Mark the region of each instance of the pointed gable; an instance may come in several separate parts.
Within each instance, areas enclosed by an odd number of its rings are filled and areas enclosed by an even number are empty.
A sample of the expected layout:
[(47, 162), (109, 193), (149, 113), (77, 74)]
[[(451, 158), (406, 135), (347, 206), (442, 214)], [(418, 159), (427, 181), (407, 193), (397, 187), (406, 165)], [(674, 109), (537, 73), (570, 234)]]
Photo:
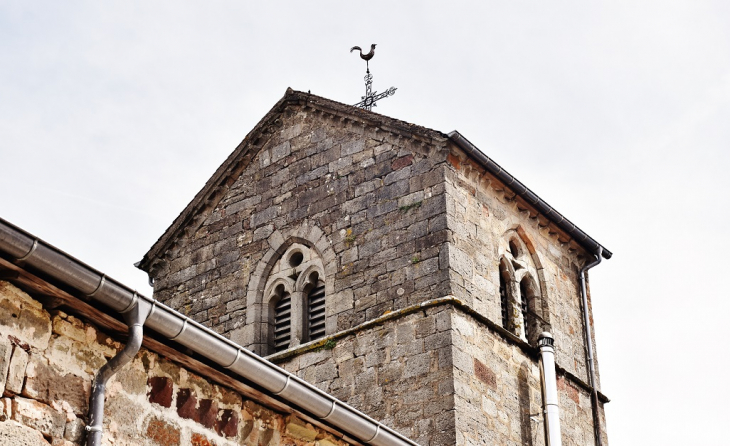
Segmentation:
[[(278, 135), (284, 140), (293, 133), (298, 132), (297, 127), (283, 129), (283, 119), (295, 109), (304, 109), (314, 114), (326, 115), (348, 125), (375, 127), (379, 131), (392, 134), (392, 138), (403, 138), (412, 139), (415, 147), (419, 147), (423, 150), (433, 150), (433, 145), (443, 148), (448, 136), (440, 132), (340, 103), (307, 93), (296, 91), (289, 88), (284, 95), (247, 135), (162, 235), (135, 266), (149, 273), (153, 269), (156, 262), (162, 260), (166, 251), (173, 248), (176, 242), (187, 234), (195, 231), (216, 206), (242, 173), (263, 148), (269, 148), (273, 139)], [(286, 145), (271, 147), (272, 151), (266, 159), (261, 160), (260, 167), (266, 167), (271, 163), (276, 163), (289, 153)]]

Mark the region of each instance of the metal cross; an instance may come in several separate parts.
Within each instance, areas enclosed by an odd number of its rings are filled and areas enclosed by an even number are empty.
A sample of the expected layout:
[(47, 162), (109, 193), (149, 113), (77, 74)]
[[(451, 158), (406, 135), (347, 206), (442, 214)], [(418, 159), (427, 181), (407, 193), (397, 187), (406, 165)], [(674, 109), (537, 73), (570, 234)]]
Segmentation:
[(373, 77), (368, 68), (365, 78), (364, 76), (366, 88), (366, 95), (361, 97), (362, 100), (353, 106), (364, 108), (363, 109), (370, 111), (373, 107), (377, 106), (376, 101), (394, 95), (397, 89), (395, 87), (391, 87), (382, 93), (372, 92), (372, 81)]
[(385, 91), (379, 94), (375, 91), (372, 91), (372, 83), (373, 77), (369, 70), (369, 60), (374, 57), (375, 44), (372, 44), (369, 53), (363, 55), (361, 48), (357, 46), (353, 47), (350, 51), (351, 52), (357, 49), (360, 51), (360, 57), (365, 60), (367, 65), (366, 70), (366, 76), (364, 77), (366, 88), (366, 95), (361, 97), (362, 100), (353, 106), (362, 108), (369, 111), (374, 107), (377, 106), (376, 102), (381, 99), (394, 95), (396, 90), (396, 87), (391, 87)]

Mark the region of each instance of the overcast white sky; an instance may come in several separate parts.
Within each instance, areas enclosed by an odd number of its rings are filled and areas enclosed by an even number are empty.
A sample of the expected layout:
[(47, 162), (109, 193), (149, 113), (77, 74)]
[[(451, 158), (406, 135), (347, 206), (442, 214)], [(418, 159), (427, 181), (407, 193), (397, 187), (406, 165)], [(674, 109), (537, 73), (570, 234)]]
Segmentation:
[(729, 382), (728, 377), (728, 253), (730, 114), (730, 1), (583, 2), (547, 1), (404, 2), (197, 2), (33, 2), (1, 0), (0, 5), (0, 215), (149, 296), (145, 275), (133, 267), (214, 171), (289, 86), (343, 102), (356, 103), (363, 92), (363, 63), (349, 48), (379, 44), (371, 64), (375, 90), (398, 87), (396, 95), (381, 102), (376, 112), (446, 132), (456, 129), (616, 255), (591, 271), (592, 289), (603, 391), (613, 400), (606, 408), (611, 444), (727, 445)]

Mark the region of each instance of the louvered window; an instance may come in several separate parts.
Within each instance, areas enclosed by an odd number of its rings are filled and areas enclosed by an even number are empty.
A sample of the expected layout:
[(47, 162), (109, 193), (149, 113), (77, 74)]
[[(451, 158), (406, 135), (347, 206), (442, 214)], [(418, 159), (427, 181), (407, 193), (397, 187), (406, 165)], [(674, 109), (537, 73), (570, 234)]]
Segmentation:
[(322, 283), (311, 290), (308, 295), (308, 337), (310, 341), (325, 337), (325, 288)]
[(509, 310), (508, 312), (509, 302), (505, 280), (503, 276), (500, 271), (499, 277), (500, 283), (500, 287), (499, 289), (500, 293), (501, 307), (502, 325), (505, 329), (509, 329)]
[(533, 333), (535, 329), (533, 325), (534, 320), (533, 315), (530, 311), (529, 303), (534, 297), (528, 277), (527, 275), (520, 283), (521, 307), (523, 322), (525, 329), (524, 331), (526, 339), (531, 340), (536, 333)]
[(274, 311), (274, 348), (276, 352), (282, 351), (288, 348), (290, 344), (291, 332), (291, 298), (288, 293), (283, 295), (276, 305)]
[(529, 292), (527, 284), (524, 279), (520, 284), (520, 292), (521, 298), (520, 302), (521, 306), (521, 310), (524, 323), (526, 324), (527, 319), (528, 301), (528, 294)]

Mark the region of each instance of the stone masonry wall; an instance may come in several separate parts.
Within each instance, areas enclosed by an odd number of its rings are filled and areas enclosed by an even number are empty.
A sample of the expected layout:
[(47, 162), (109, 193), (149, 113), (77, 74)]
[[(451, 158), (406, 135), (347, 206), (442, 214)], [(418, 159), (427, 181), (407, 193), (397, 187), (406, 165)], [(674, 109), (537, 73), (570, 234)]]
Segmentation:
[(314, 247), (325, 263), (327, 333), (344, 330), (393, 310), (448, 293), (448, 274), (440, 249), (447, 240), (444, 187), (445, 153), (440, 151), (444, 141), (431, 141), (427, 143), (308, 108), (290, 106), (281, 118), (281, 126), (274, 131), (237, 180), (231, 184), (224, 197), (197, 228), (191, 228), (167, 253), (167, 259), (153, 272), (156, 298), (262, 355), (266, 352), (261, 328), (254, 327), (262, 317), (262, 289), (267, 265), (273, 262), (291, 238)]
[(327, 343), (323, 347), (294, 352), (294, 356), (276, 355), (270, 359), (284, 368), (394, 429), (423, 446), (439, 446), (461, 444), (456, 442), (454, 404), (450, 310), (448, 306), (436, 306), (406, 314), (393, 314), (391, 318), (348, 335)]
[[(478, 445), (520, 445), (539, 446), (544, 445), (544, 420), (542, 414), (542, 401), (539, 364), (537, 359), (526, 354), (519, 346), (509, 342), (469, 316), (459, 311), (453, 311), (452, 316), (453, 351), (457, 444), (465, 446)], [(558, 383), (562, 444), (566, 446), (594, 445), (590, 394), (559, 374)], [(601, 424), (605, 429), (605, 422), (601, 406)], [(603, 428), (603, 444), (607, 444), (607, 437)]]
[[(428, 300), (452, 296), (499, 326), (502, 322), (499, 289), (499, 259), (506, 246), (505, 234), (516, 233), (529, 249), (545, 310), (545, 327), (554, 334), (557, 364), (587, 382), (577, 274), (587, 255), (581, 247), (566, 241), (541, 217), (532, 214), (503, 186), (488, 179), (483, 170), (449, 142), (412, 139), (307, 108), (290, 108), (240, 176), (228, 188), (223, 198), (198, 226), (189, 226), (154, 274), (155, 297), (260, 354), (268, 354), (260, 325), (266, 311), (262, 286), (268, 274), (267, 266), (276, 262), (291, 240), (314, 247), (324, 263), (328, 338), (274, 355), (271, 359), (310, 382), (424, 445), (471, 444), (543, 444), (538, 363), (526, 345), (510, 341), (448, 305), (398, 313)], [(592, 435), (589, 396), (566, 377), (559, 380), (565, 444), (585, 444)]]
[[(7, 282), (0, 281), (0, 409), (0, 445), (42, 445), (67, 446), (84, 444), (86, 419), (92, 378), (101, 366), (124, 346), (82, 320), (58, 311), (49, 312), (25, 293)], [(143, 348), (133, 361), (111, 379), (107, 387), (103, 439), (103, 444), (169, 446), (184, 444), (197, 446), (260, 445), (341, 446), (345, 444), (328, 433), (291, 415), (286, 416), (244, 398), (240, 394), (215, 384)]]
[(484, 170), (471, 161), (457, 147), (452, 147), (448, 160), (450, 166), (446, 175), (446, 187), (448, 222), (452, 240), (448, 244), (448, 254), (453, 295), (498, 325), (502, 324), (499, 288), (499, 272), (500, 250), (506, 246), (505, 234), (511, 231), (518, 234), (532, 252), (531, 257), (536, 265), (540, 290), (547, 302), (549, 325), (544, 327), (550, 331), (555, 339), (557, 364), (588, 382), (584, 344), (578, 273), (586, 258), (586, 252), (573, 242), (562, 241), (546, 220), (531, 214), (506, 188), (484, 174)]

